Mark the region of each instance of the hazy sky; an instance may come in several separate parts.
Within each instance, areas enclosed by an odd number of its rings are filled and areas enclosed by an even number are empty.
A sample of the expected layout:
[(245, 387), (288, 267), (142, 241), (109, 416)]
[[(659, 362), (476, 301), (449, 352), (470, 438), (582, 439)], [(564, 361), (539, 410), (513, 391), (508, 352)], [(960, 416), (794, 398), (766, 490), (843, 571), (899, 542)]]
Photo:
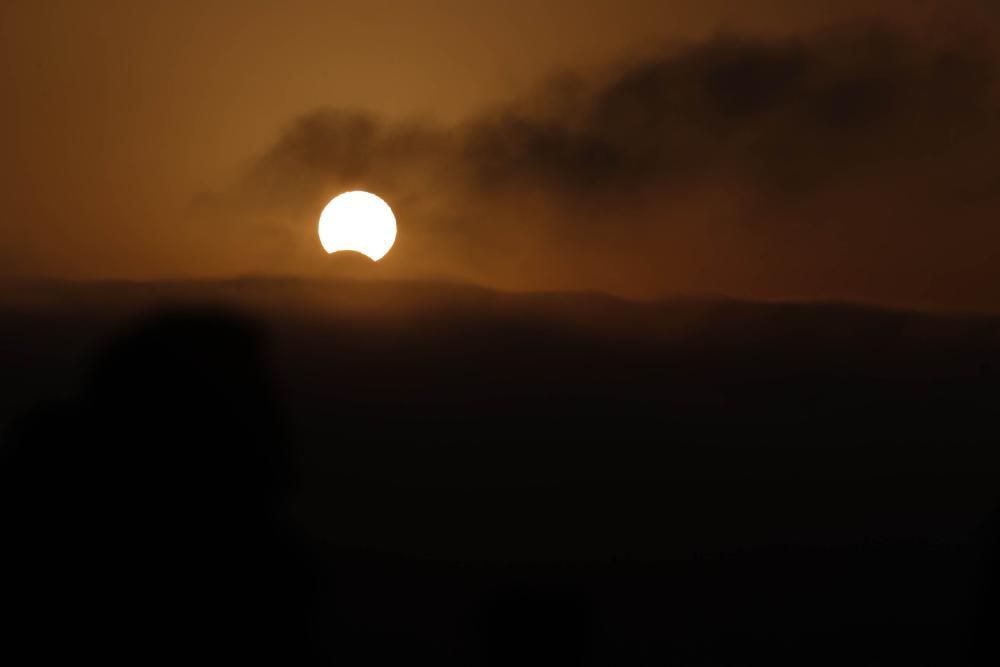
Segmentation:
[(0, 274), (72, 277), (191, 277), (250, 273), (319, 274), (333, 266), (314, 236), (317, 214), (327, 199), (347, 187), (365, 187), (385, 196), (399, 215), (399, 242), (378, 270), (391, 276), (443, 276), (516, 289), (601, 289), (631, 296), (712, 292), (759, 298), (839, 298), (948, 307), (1000, 308), (1000, 137), (993, 28), (1000, 16), (990, 0), (935, 2), (576, 0), (319, 1), (6, 0), (0, 7)]

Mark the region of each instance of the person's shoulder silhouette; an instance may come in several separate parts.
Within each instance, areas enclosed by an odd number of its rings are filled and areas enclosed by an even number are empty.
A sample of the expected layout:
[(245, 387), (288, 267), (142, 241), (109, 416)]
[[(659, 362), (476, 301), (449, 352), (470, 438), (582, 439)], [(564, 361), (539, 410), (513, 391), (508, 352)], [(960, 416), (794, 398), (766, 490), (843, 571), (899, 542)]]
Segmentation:
[(302, 554), (286, 514), (292, 478), (281, 420), (266, 365), (263, 338), (252, 322), (238, 315), (198, 308), (162, 313), (138, 323), (114, 340), (102, 354), (78, 403), (42, 409), (15, 428), (6, 451), (5, 522), (17, 565), (11, 576), (18, 588), (7, 603), (25, 644), (30, 642), (42, 657), (97, 655), (139, 662), (164, 661), (195, 655), (227, 662), (247, 658), (294, 662), (306, 657), (310, 598)]

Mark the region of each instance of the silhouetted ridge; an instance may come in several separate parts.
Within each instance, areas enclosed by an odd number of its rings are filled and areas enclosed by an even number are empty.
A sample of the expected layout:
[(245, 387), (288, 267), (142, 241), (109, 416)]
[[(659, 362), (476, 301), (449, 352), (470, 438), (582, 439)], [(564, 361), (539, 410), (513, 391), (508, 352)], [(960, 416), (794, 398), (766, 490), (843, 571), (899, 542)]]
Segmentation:
[(341, 664), (677, 664), (696, 665), (993, 664), (996, 654), (999, 455), (996, 416), (1000, 398), (1000, 319), (993, 316), (932, 315), (837, 304), (767, 304), (687, 299), (644, 304), (593, 294), (512, 294), (448, 285), (249, 280), (214, 283), (68, 285), (5, 296), (0, 325), (3, 529), (9, 555), (2, 599), (13, 647), (29, 648), (48, 663), (99, 655), (108, 663), (259, 660), (282, 665), (315, 658)]

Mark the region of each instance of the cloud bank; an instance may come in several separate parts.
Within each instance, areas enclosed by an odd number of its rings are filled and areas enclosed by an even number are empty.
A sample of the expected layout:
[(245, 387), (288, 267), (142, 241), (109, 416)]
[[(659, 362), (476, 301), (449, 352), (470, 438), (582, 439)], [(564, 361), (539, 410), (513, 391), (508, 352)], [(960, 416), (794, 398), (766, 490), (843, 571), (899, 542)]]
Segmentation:
[(920, 37), (884, 24), (846, 25), (772, 41), (722, 34), (707, 41), (671, 47), (600, 72), (566, 72), (550, 78), (530, 94), (446, 128), (429, 121), (389, 122), (359, 110), (323, 109), (295, 120), (233, 190), (198, 205), (204, 225), (240, 227), (244, 255), (310, 272), (332, 259), (316, 255), (313, 224), (326, 200), (343, 190), (363, 187), (389, 200), (400, 221), (399, 242), (380, 269), (386, 276), (440, 275), (514, 289), (598, 289), (636, 297), (708, 292), (755, 298), (837, 298), (921, 305), (1000, 306), (1000, 270), (992, 259), (1000, 248), (1000, 110), (997, 87), (997, 59), (985, 40)]

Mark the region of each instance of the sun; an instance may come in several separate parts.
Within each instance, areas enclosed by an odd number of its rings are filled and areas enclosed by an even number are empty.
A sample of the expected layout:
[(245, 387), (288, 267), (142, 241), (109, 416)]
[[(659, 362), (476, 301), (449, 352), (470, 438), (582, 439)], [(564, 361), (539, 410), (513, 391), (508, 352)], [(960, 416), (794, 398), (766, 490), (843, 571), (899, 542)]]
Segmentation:
[(350, 191), (339, 195), (330, 201), (321, 213), (318, 230), (322, 246), (329, 253), (341, 251), (355, 251), (365, 255), (374, 261), (378, 261), (386, 255), (393, 245), (397, 234), (396, 219), (389, 205), (378, 196), (364, 191)]

